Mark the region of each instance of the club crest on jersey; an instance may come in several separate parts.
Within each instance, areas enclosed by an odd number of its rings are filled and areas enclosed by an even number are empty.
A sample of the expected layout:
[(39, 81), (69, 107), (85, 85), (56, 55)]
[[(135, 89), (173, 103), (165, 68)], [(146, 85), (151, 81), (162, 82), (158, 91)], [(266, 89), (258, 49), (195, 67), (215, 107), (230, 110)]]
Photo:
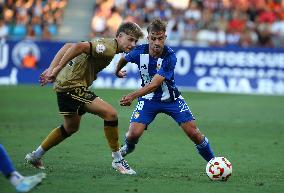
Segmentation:
[(97, 44), (96, 48), (96, 52), (99, 53), (103, 53), (104, 52), (106, 48), (105, 45), (101, 44)]
[(134, 118), (137, 119), (140, 115), (140, 113), (136, 111), (134, 114)]
[(159, 70), (161, 68), (161, 64), (158, 63), (156, 69), (157, 70)]

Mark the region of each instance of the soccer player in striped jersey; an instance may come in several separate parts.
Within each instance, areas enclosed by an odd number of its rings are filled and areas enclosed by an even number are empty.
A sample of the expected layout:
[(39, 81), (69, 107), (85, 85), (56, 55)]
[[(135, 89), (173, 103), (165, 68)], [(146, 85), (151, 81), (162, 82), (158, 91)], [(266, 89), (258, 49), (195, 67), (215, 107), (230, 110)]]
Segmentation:
[(54, 89), (57, 95), (57, 100), (60, 113), (64, 117), (64, 121), (62, 125), (55, 128), (49, 134), (42, 142), (35, 151), (27, 154), (25, 158), (27, 162), (31, 164), (37, 168), (44, 169), (43, 163), (41, 158), (47, 151), (67, 138), (79, 130), (80, 123), (82, 115), (87, 112), (100, 116), (104, 121), (104, 130), (113, 158), (112, 167), (121, 173), (126, 174), (135, 174), (135, 171), (130, 168), (128, 164), (121, 155), (119, 150), (118, 133), (118, 120), (116, 110), (109, 104), (101, 99), (94, 93), (88, 89), (96, 79), (98, 73), (106, 67), (117, 53), (122, 52), (128, 52), (135, 47), (139, 38), (143, 37), (143, 33), (141, 29), (136, 23), (131, 22), (127, 22), (120, 25), (117, 31), (116, 38), (103, 38), (88, 42), (70, 43), (65, 44), (58, 52), (51, 63), (49, 68), (42, 73), (40, 77), (40, 81), (41, 85), (54, 82)]
[(158, 113), (164, 113), (172, 117), (181, 127), (189, 138), (194, 142), (197, 149), (201, 156), (207, 161), (214, 157), (213, 151), (212, 151), (207, 138), (200, 132), (195, 123), (195, 119), (188, 106), (175, 84), (174, 75), (174, 71), (177, 60), (175, 53), (170, 47), (164, 45), (166, 38), (166, 24), (159, 19), (154, 19), (149, 25), (147, 29), (148, 33), (148, 44), (139, 45), (125, 56), (121, 58), (117, 65), (116, 72), (117, 77), (122, 78), (126, 76), (126, 71), (121, 69), (129, 62), (134, 63), (138, 65), (142, 82), (141, 88), (123, 97), (120, 102), (120, 105), (125, 106), (130, 106), (133, 101), (138, 97), (138, 103), (131, 117), (129, 129), (125, 137), (125, 143), (120, 150), (123, 156), (127, 155), (133, 151), (139, 139), (147, 127), (154, 119)]

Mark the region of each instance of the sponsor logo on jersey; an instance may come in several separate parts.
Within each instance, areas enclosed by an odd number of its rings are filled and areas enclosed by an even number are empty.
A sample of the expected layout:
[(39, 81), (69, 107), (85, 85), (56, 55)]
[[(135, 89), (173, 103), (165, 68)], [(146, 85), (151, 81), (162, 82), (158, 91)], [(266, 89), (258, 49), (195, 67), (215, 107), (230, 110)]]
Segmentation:
[(101, 44), (97, 44), (96, 48), (96, 52), (99, 53), (103, 53), (104, 52), (106, 48), (105, 45)]

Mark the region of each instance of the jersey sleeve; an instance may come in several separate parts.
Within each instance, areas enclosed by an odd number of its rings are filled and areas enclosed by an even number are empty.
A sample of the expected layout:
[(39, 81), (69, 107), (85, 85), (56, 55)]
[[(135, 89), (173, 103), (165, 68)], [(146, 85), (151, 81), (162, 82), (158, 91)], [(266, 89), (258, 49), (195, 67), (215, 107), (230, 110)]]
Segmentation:
[(116, 49), (112, 48), (112, 46), (109, 42), (100, 40), (97, 40), (89, 42), (90, 44), (90, 55), (94, 57), (98, 57), (107, 55), (112, 54), (112, 52)]
[(132, 63), (136, 63), (137, 65), (138, 61), (137, 62), (139, 55), (139, 49), (136, 48), (134, 49), (127, 54), (125, 55), (125, 59), (126, 61)]
[(176, 56), (173, 54), (172, 54), (167, 57), (163, 59), (161, 67), (157, 73), (158, 74), (164, 77), (169, 80), (173, 77), (175, 67), (177, 60)]

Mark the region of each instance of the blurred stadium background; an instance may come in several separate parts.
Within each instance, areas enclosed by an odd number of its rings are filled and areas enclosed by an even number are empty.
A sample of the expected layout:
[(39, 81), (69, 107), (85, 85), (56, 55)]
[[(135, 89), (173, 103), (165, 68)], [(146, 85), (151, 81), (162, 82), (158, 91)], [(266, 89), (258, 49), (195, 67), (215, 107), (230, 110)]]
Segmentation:
[[(175, 75), (177, 85), (185, 91), (183, 94), (196, 117), (200, 129), (208, 135), (216, 155), (227, 157), (233, 164), (233, 177), (228, 183), (210, 183), (205, 174), (205, 163), (198, 157), (192, 144), (169, 118), (163, 115), (158, 116), (143, 137), (135, 155), (130, 155), (126, 158), (139, 175), (132, 177), (120, 175), (111, 170), (109, 153), (102, 129), (103, 125), (102, 120), (87, 114), (82, 122), (80, 132), (50, 152), (46, 158), (48, 179), (33, 192), (59, 192), (63, 193), (94, 192), (102, 193), (133, 192), (157, 193), (190, 192), (231, 193), (248, 192), (253, 193), (284, 192), (283, 138), (284, 118), (284, 0), (108, 0), (0, 0), (0, 141), (7, 149), (19, 170), (28, 175), (37, 171), (24, 165), (23, 160), (25, 154), (35, 148), (51, 129), (62, 121), (57, 109), (55, 97), (51, 87), (38, 87), (38, 75), (48, 67), (54, 55), (65, 42), (87, 41), (101, 37), (113, 37), (116, 29), (121, 22), (127, 20), (137, 22), (144, 30), (151, 19), (159, 17), (168, 22), (168, 43), (175, 50), (178, 59)], [(118, 101), (122, 95), (139, 86), (138, 70), (135, 65), (127, 65), (128, 77), (122, 80), (114, 77), (113, 70), (120, 55), (117, 55), (108, 67), (102, 72), (94, 83), (95, 93), (114, 106), (119, 113), (120, 135), (121, 142), (128, 127), (129, 118), (134, 107), (123, 108), (118, 105)], [(15, 192), (4, 177), (0, 176), (0, 192)]]
[[(168, 38), (167, 43), (173, 47), (177, 54), (178, 61), (176, 69), (176, 80), (178, 85), (184, 89), (213, 92), (253, 93), (266, 94), (284, 94), (284, 56), (283, 52), (284, 40), (284, 0), (278, 0), (181, 0), (177, 1), (171, 0), (99, 0), (95, 1), (85, 0), (80, 1), (74, 0), (1, 0), (0, 7), (1, 14), (0, 19), (0, 35), (1, 39), (0, 48), (0, 84), (12, 85), (26, 83), (37, 83), (39, 73), (48, 66), (57, 50), (66, 42), (86, 41), (100, 37), (114, 37), (118, 25), (124, 21), (136, 21), (146, 31), (146, 27), (151, 19), (158, 17), (168, 22)], [(94, 85), (98, 88), (137, 88), (139, 84), (137, 77), (137, 68), (127, 67), (130, 74), (126, 80), (116, 80), (112, 74), (115, 63), (120, 56), (116, 56), (112, 63), (101, 75)]]
[(95, 1), (87, 0), (80, 1), (72, 0), (1, 0), (1, 21), (0, 36), (10, 39), (55, 40), (84, 40), (96, 37), (113, 37), (118, 26), (123, 21), (135, 21), (144, 28), (152, 18), (159, 17), (168, 22), (168, 40), (172, 43), (190, 45), (211, 45), (215, 46), (236, 45), (243, 47), (283, 47), (284, 33), (284, 0), (181, 0), (177, 1), (171, 0), (99, 0)]

